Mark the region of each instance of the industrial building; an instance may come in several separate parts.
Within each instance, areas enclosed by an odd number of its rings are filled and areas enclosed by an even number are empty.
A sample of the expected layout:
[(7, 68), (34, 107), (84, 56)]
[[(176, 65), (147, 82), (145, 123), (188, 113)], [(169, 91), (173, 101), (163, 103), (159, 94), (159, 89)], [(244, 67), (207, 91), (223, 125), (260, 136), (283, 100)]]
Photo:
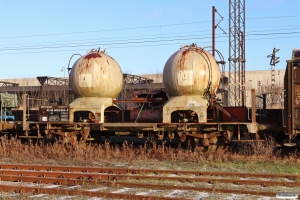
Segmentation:
[[(32, 98), (43, 99), (50, 99), (54, 102), (59, 101), (62, 96), (61, 104), (68, 104), (73, 99), (71, 92), (70, 94), (69, 82), (68, 78), (40, 76), (42, 77), (30, 78), (24, 78), (2, 79), (0, 81), (0, 93), (15, 93), (21, 98), (22, 93), (27, 92)], [(257, 70), (255, 71), (246, 71), (245, 74), (244, 97), (245, 95), (244, 104), (245, 106), (250, 107), (250, 90), (255, 89), (257, 95), (267, 94), (267, 108), (282, 108), (283, 102), (282, 94), (285, 70), (276, 70), (276, 76), (272, 76), (270, 70)], [(155, 89), (164, 89), (162, 74), (146, 74), (136, 75), (124, 74), (124, 87), (121, 95), (131, 94), (130, 90)], [(220, 84), (217, 96), (217, 99), (221, 100), (220, 104), (227, 106), (229, 105), (228, 89), (228, 72), (225, 72)], [(275, 86), (273, 91), (271, 85), (272, 79), (275, 79)], [(258, 103), (257, 107), (260, 107), (260, 102), (258, 98)], [(44, 104), (43, 102), (37, 104)]]

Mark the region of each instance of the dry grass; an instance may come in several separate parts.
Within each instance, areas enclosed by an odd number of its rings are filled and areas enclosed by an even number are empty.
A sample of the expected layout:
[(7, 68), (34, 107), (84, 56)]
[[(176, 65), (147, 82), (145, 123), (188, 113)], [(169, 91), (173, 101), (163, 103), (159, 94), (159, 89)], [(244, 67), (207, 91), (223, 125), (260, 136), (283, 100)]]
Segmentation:
[(288, 153), (283, 152), (282, 150), (274, 151), (275, 147), (271, 140), (264, 143), (259, 143), (245, 144), (234, 146), (226, 153), (203, 151), (202, 147), (190, 148), (181, 148), (183, 147), (172, 148), (169, 146), (153, 144), (145, 144), (137, 147), (125, 141), (122, 145), (113, 145), (107, 142), (103, 144), (93, 144), (79, 143), (75, 146), (63, 144), (59, 142), (53, 144), (49, 144), (28, 142), (24, 144), (19, 139), (3, 137), (0, 138), (0, 156), (1, 162), (31, 164), (51, 164), (93, 166), (114, 166), (131, 167), (160, 168), (195, 170), (200, 170), (245, 171), (262, 172), (267, 168), (269, 173), (300, 173), (299, 165), (300, 163), (300, 157), (299, 152), (295, 151)]
[[(155, 143), (136, 146), (125, 141), (122, 145), (113, 145), (108, 142), (101, 144), (89, 144), (80, 142), (73, 146), (57, 142), (53, 144), (45, 144), (41, 142), (36, 143), (32, 142), (23, 143), (19, 140), (15, 138), (8, 138), (4, 136), (0, 138), (0, 162), (4, 163), (23, 164), (58, 165), (92, 166), (101, 167), (123, 167), (155, 169), (170, 169), (187, 170), (210, 171), (252, 172), (259, 173), (281, 173), (300, 174), (300, 157), (299, 153), (295, 151), (288, 153), (281, 150), (275, 151), (275, 144), (272, 140), (268, 140), (264, 143), (254, 143), (233, 145), (227, 153), (205, 151), (200, 147), (190, 148), (188, 147), (184, 148), (180, 146), (172, 148), (163, 144), (159, 146)], [(224, 184), (216, 184), (211, 187), (219, 188), (248, 189), (257, 190), (257, 186), (239, 186)], [(10, 197), (9, 193), (0, 195), (7, 199), (35, 199), (28, 194)], [(208, 197), (202, 199), (224, 199), (228, 198), (229, 194), (223, 194), (207, 193)], [(197, 191), (193, 193), (190, 192), (181, 194), (173, 194), (179, 196), (184, 194), (183, 198), (195, 199), (195, 196), (200, 195)], [(241, 199), (256, 199), (259, 197), (251, 196), (241, 196)], [(281, 188), (271, 188), (266, 188), (271, 191), (279, 191), (284, 190)], [(156, 195), (164, 196), (173, 192), (167, 191)], [(299, 188), (284, 188), (285, 191), (293, 191)], [(196, 186), (208, 186), (204, 183), (197, 183)], [(48, 199), (57, 199), (57, 196), (47, 196)], [(74, 199), (90, 199), (86, 197), (71, 198)], [(233, 194), (232, 198), (238, 197)], [(115, 190), (113, 187), (108, 190)], [(149, 191), (143, 189), (140, 191)], [(136, 193), (138, 190), (132, 190)]]

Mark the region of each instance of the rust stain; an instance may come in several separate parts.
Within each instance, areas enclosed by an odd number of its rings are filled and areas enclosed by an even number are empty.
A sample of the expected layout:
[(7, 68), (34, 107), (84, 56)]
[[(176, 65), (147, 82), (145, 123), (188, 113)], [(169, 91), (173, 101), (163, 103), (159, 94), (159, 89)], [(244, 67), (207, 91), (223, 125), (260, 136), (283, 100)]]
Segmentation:
[(185, 63), (187, 55), (189, 52), (189, 50), (184, 50), (181, 55), (179, 67), (180, 67), (180, 70), (182, 70), (186, 69)]
[(97, 58), (101, 58), (102, 56), (98, 53), (89, 53), (91, 54), (87, 54), (86, 57), (85, 55), (83, 59), (88, 59)]
[(300, 103), (299, 99), (300, 89), (300, 85), (295, 85), (294, 88), (294, 94), (295, 98), (293, 103), (297, 105), (299, 105)]
[[(157, 109), (149, 110), (144, 110), (140, 112), (140, 111), (141, 110), (132, 109), (130, 113), (130, 119), (132, 120), (136, 119), (138, 115), (139, 115), (139, 121), (144, 121), (142, 120), (149, 121), (147, 120), (154, 121), (158, 121), (162, 120), (162, 110)], [(139, 114), (140, 113), (140, 116)]]
[(181, 90), (181, 94), (185, 94), (186, 91), (185, 88), (182, 88)]
[(200, 84), (200, 79), (199, 81), (197, 77), (195, 77), (194, 81), (194, 85), (192, 85), (196, 88), (200, 87), (199, 86), (198, 84)]
[(87, 70), (91, 67), (89, 66), (93, 66), (89, 63), (94, 62), (92, 61), (96, 58), (101, 58), (102, 56), (98, 53), (91, 53), (89, 54), (88, 54), (84, 56), (79, 64), (80, 66), (84, 65), (84, 67), (80, 70), (80, 74), (81, 74), (85, 71), (83, 70), (87, 71), (89, 71)]

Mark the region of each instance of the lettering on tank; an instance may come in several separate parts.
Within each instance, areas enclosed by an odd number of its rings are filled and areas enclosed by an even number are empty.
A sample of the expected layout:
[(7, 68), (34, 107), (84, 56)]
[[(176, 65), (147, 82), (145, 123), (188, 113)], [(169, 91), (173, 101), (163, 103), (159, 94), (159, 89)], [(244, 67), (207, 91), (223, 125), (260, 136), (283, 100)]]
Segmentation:
[(177, 75), (178, 85), (181, 86), (189, 86), (193, 85), (193, 70), (182, 70), (178, 71)]
[(201, 106), (198, 101), (195, 100), (191, 98), (188, 98), (187, 101), (187, 105), (185, 106), (190, 107)]
[(79, 87), (92, 87), (92, 74), (80, 74), (79, 77)]

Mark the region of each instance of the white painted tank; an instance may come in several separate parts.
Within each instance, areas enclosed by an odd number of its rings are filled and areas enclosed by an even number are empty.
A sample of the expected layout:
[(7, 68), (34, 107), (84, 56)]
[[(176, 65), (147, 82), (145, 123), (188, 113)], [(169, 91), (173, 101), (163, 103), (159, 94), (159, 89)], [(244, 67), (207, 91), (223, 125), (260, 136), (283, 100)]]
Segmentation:
[[(220, 78), (220, 69), (214, 57), (208, 52), (200, 48), (197, 45), (193, 44), (192, 45), (183, 47), (172, 55), (167, 61), (164, 68), (163, 75), (163, 79), (164, 85), (167, 91), (170, 96), (182, 96), (199, 95), (203, 95), (206, 89), (210, 89), (208, 90), (215, 93), (219, 86)], [(208, 86), (210, 82), (211, 86)]]
[(116, 98), (122, 90), (123, 84), (123, 74), (121, 69), (118, 63), (111, 57), (106, 54), (102, 51), (92, 51), (83, 56), (76, 61), (73, 66), (70, 73), (69, 79), (71, 88), (76, 97), (101, 97)]

